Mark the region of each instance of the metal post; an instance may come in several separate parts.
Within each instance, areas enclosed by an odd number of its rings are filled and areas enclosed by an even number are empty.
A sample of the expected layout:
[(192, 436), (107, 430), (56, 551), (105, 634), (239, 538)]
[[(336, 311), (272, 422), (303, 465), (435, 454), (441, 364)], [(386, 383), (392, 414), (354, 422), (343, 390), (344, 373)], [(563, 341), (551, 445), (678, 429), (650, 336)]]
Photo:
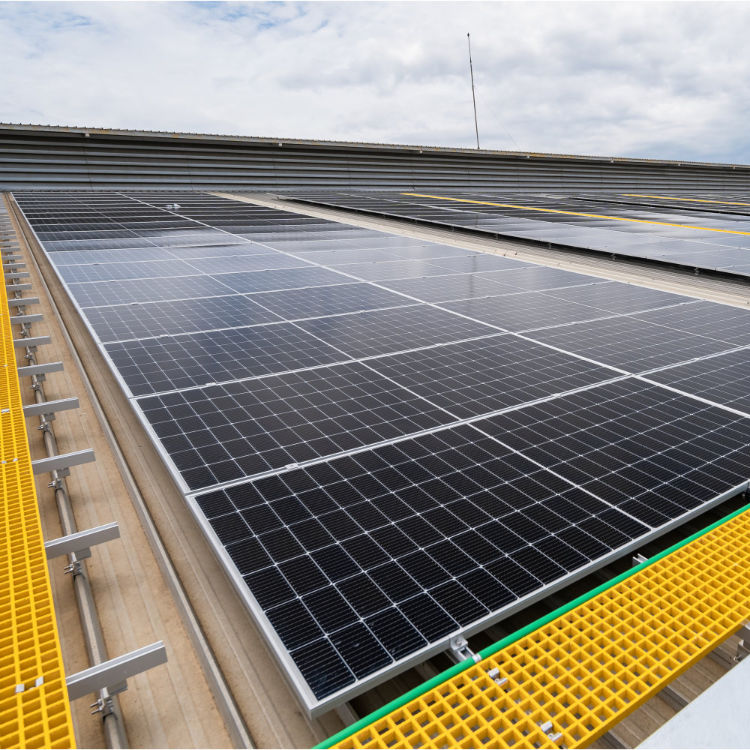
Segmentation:
[(467, 37), (469, 54), (469, 58), (471, 82), (473, 106), (477, 148), (479, 151), (480, 147), (478, 129), (477, 114), (474, 82), (472, 58), (471, 56), (470, 33), (467, 33)]

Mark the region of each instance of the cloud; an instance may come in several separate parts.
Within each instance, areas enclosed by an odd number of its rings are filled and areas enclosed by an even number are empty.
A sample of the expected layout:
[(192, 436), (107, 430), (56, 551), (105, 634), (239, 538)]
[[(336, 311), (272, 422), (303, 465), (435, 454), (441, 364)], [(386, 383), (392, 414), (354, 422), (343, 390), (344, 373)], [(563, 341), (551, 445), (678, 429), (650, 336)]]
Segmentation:
[(362, 141), (401, 142), (451, 146), (473, 146), (474, 136), (465, 33), (471, 31), (482, 147), (553, 152), (750, 162), (746, 84), (750, 77), (750, 58), (742, 53), (750, 20), (750, 5), (743, 3), (480, 3), (427, 2), (197, 3), (56, 2), (52, 3), (0, 3), (0, 119), (4, 121)]

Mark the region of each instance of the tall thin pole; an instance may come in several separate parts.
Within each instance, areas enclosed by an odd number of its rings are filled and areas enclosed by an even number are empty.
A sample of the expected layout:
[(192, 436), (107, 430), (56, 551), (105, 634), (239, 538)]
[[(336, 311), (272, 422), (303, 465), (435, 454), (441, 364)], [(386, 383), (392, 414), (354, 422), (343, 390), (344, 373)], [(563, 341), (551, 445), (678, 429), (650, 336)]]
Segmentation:
[(477, 117), (476, 103), (474, 82), (473, 69), (471, 54), (470, 33), (467, 33), (468, 46), (469, 54), (469, 58), (471, 81), (472, 94), (474, 117), (476, 137), (477, 149), (480, 149), (480, 144), (479, 139)]

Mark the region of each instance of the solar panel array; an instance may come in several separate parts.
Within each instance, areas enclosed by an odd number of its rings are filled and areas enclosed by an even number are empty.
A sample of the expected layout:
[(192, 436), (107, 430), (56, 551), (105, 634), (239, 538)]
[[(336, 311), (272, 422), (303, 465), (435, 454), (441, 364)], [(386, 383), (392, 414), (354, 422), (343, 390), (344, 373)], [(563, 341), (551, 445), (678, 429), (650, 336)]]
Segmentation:
[(445, 647), (451, 635), (472, 633), (745, 487), (750, 476), (749, 311), (589, 276), (200, 194), (28, 192), (14, 196), (219, 555), (311, 714), (316, 714)]
[(294, 198), (339, 208), (343, 208), (515, 238), (667, 263), (746, 276), (750, 274), (750, 200), (741, 196), (708, 196), (689, 199), (671, 196), (654, 196), (617, 193), (579, 194), (541, 194), (476, 191), (442, 191), (438, 189), (415, 193), (357, 191), (314, 193), (295, 193)]

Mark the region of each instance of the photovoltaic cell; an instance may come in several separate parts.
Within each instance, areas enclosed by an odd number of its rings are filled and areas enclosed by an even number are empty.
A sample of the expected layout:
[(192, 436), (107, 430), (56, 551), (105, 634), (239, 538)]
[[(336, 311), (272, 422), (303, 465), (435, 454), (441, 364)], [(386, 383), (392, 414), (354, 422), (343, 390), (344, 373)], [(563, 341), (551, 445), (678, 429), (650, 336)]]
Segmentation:
[(108, 344), (105, 348), (133, 396), (205, 385), (218, 382), (327, 364), (344, 359), (338, 351), (322, 343), (293, 324), (283, 323), (203, 333), (170, 336)]
[(624, 380), (477, 422), (477, 428), (496, 436), (504, 443), (554, 471), (569, 481), (608, 501), (650, 526), (658, 526), (695, 508), (746, 480), (750, 455), (750, 420), (661, 388), (631, 380)]
[[(713, 354), (726, 350), (730, 345), (726, 342), (676, 329), (672, 327), (649, 323), (639, 318), (624, 316), (619, 316), (606, 319), (566, 326), (536, 330), (528, 334), (531, 338), (592, 359), (607, 365), (618, 367), (634, 373), (681, 362), (694, 358)], [(680, 306), (680, 309), (689, 308), (693, 304)]]
[(260, 293), (252, 296), (253, 301), (285, 319), (291, 320), (341, 314), (381, 308), (398, 307), (413, 304), (412, 300), (368, 284), (353, 283), (327, 287), (317, 287), (279, 292)]
[(541, 292), (529, 292), (522, 294), (513, 294), (497, 297), (440, 303), (445, 309), (509, 331), (526, 331), (548, 326), (595, 319), (607, 314), (601, 310), (571, 301), (563, 300)]
[(87, 309), (87, 318), (101, 340), (105, 342), (149, 338), (170, 334), (176, 334), (247, 326), (280, 321), (281, 317), (269, 311), (246, 296), (237, 294), (230, 296), (214, 297), (160, 302), (125, 304)]
[(750, 350), (743, 349), (738, 351), (700, 360), (658, 371), (649, 375), (649, 379), (667, 385), (750, 414)]
[(224, 289), (228, 289), (241, 293), (249, 293), (271, 291), (275, 290), (322, 286), (351, 283), (352, 279), (328, 269), (312, 266), (308, 268), (293, 268), (286, 270), (273, 270), (238, 273), (229, 273), (217, 275), (215, 279), (222, 284)]
[[(450, 429), (195, 497), (220, 539), (227, 528), (243, 528), (227, 549), (240, 566), (246, 583), (272, 621), (286, 621), (295, 610), (310, 628), (285, 627), (292, 658), (303, 674), (316, 674), (308, 683), (319, 699), (400, 659), (406, 654), (489, 615), (491, 608), (507, 604), (542, 587), (555, 571), (566, 572), (549, 555), (535, 551), (541, 542), (552, 556), (559, 552), (572, 570), (592, 560), (563, 541), (563, 536), (586, 520), (597, 521), (614, 536), (618, 522), (625, 521), (631, 538), (647, 532), (647, 528), (566, 483), (468, 426)], [(380, 645), (364, 651), (354, 670), (342, 644), (351, 642), (341, 635), (357, 624), (368, 643)], [(270, 601), (264, 592), (270, 580), (286, 583)], [(521, 562), (539, 562), (541, 579), (529, 574)], [(322, 652), (326, 654), (325, 666), (310, 671)], [(580, 536), (596, 547), (596, 537), (581, 529)], [(296, 507), (297, 516), (284, 518), (288, 503)], [(258, 544), (265, 554), (246, 554)], [(403, 508), (394, 514), (390, 507), (396, 500)]]
[(368, 357), (390, 352), (396, 352), (436, 343), (460, 340), (495, 333), (494, 329), (477, 322), (454, 316), (442, 310), (424, 305), (417, 305), (395, 309), (370, 312), (304, 321), (298, 324), (301, 328), (332, 345), (354, 358)]
[(142, 399), (139, 405), (192, 490), (284, 467), (292, 463), (312, 460), (438, 426), (454, 420), (450, 415), (402, 388), (360, 363), (351, 363), (232, 383)]
[(225, 295), (233, 291), (230, 287), (208, 276), (185, 276), (183, 277), (169, 277), (168, 284), (162, 279), (145, 279), (79, 283), (72, 283), (68, 285), (69, 290), (81, 307), (93, 307), (129, 303), (195, 298)]
[(440, 346), (369, 360), (370, 366), (460, 418), (476, 416), (616, 377), (618, 373), (519, 338), (502, 334), (495, 336)]

